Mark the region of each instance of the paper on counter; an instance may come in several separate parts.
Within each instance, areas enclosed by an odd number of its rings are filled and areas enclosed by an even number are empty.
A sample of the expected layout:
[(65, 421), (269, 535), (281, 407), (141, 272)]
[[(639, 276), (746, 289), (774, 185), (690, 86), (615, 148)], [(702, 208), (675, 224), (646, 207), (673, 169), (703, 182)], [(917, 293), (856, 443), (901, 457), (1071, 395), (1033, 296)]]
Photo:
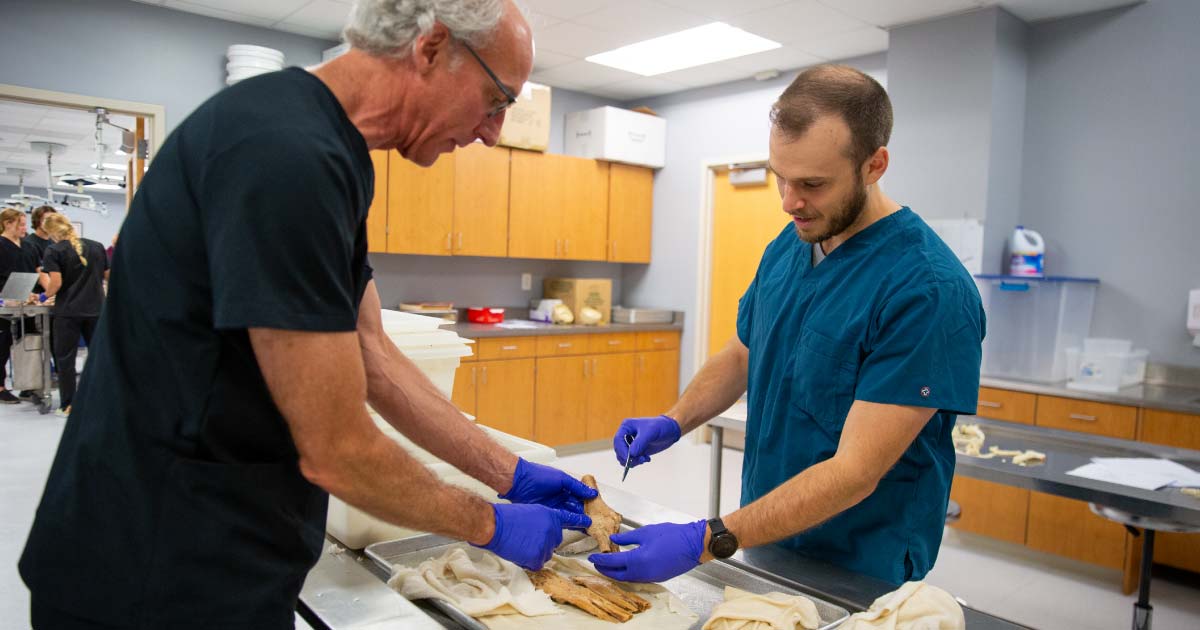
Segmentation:
[(545, 327), (546, 323), (537, 322), (529, 320), (521, 320), (510, 320), (494, 324), (497, 328), (508, 329), (536, 329)]
[(1091, 463), (1067, 472), (1069, 475), (1149, 490), (1154, 490), (1171, 486), (1200, 486), (1200, 474), (1183, 465), (1168, 460), (1153, 458), (1093, 458)]
[(1093, 458), (1092, 461), (1101, 465), (1127, 467), (1151, 474), (1157, 474), (1173, 478), (1172, 486), (1189, 487), (1200, 486), (1200, 473), (1186, 466), (1171, 460), (1156, 458)]

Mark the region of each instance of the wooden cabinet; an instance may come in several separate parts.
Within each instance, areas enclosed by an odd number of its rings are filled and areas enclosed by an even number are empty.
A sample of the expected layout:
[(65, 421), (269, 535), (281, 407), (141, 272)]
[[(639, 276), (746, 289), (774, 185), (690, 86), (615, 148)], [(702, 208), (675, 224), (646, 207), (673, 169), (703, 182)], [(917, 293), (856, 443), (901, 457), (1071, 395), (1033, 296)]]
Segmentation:
[(649, 263), (651, 255), (653, 189), (653, 171), (648, 168), (613, 163), (609, 165), (608, 199), (609, 206), (608, 219), (608, 235), (609, 241), (608, 260), (612, 262)]
[(636, 354), (633, 412), (633, 416), (655, 416), (667, 412), (679, 397), (679, 352), (676, 350), (640, 352)]
[[(1141, 413), (1139, 440), (1169, 446), (1200, 450), (1200, 416), (1159, 410), (1143, 409)], [(1155, 562), (1195, 572), (1200, 572), (1200, 534), (1178, 534), (1165, 532), (1156, 534), (1154, 555)]]
[(432, 166), (424, 168), (399, 157), (391, 158), (388, 165), (387, 216), (387, 252), (403, 254), (448, 255), (452, 254), (453, 208), (455, 177), (455, 154), (442, 154)]
[(1069, 499), (1037, 492), (1030, 492), (1026, 545), (1032, 548), (1119, 570), (1124, 567), (1128, 534), (1122, 525), (1093, 514), (1086, 502)]
[(639, 332), (636, 336), (636, 346), (637, 350), (678, 350), (680, 342), (680, 333), (673, 331), (662, 331), (660, 332)]
[(586, 425), (588, 397), (588, 378), (591, 367), (590, 358), (582, 356), (543, 358), (537, 359), (536, 374), (534, 440), (546, 445), (554, 446), (586, 441), (587, 432)]
[(999, 389), (980, 387), (976, 415), (991, 419), (1001, 420), (1032, 425), (1035, 421), (1036, 395)]
[(577, 157), (512, 150), (509, 196), (509, 256), (520, 258), (603, 260), (607, 259), (608, 163)]
[(617, 333), (615, 334), (597, 334), (589, 335), (588, 346), (588, 352), (591, 354), (600, 354), (618, 352), (630, 352), (634, 350), (636, 346), (636, 335), (633, 333)]
[(537, 337), (496, 337), (494, 338), (484, 338), (477, 341), (477, 352), (479, 360), (509, 359), (534, 357), (536, 353)]
[(1029, 490), (956, 475), (951, 489), (951, 499), (959, 504), (962, 511), (960, 519), (951, 525), (955, 528), (1018, 544), (1025, 544), (1027, 519), (1029, 511)]
[(368, 252), (387, 252), (387, 211), (389, 151), (376, 150), (369, 153), (374, 167), (374, 197), (370, 206), (367, 222)]
[(456, 407), (462, 411), (473, 416), (477, 416), (477, 409), (476, 405), (477, 397), (478, 376), (477, 363), (463, 363), (456, 369), (451, 398)]
[(635, 382), (634, 373), (635, 354), (630, 353), (589, 356), (591, 368), (588, 372), (588, 399), (585, 438), (589, 440), (611, 440), (622, 420), (633, 415)]
[(595, 335), (583, 334), (579, 335), (550, 335), (537, 337), (536, 355), (540, 357), (551, 356), (563, 356), (587, 354), (589, 346), (589, 338)]
[(460, 365), (456, 373), (452, 400), (459, 409), (475, 416), (478, 423), (526, 439), (533, 439), (535, 368), (533, 358), (516, 360), (482, 361)]
[(502, 147), (489, 148), (481, 143), (474, 143), (454, 152), (455, 161), (453, 195), (453, 233), (452, 254), (460, 255), (502, 257), (507, 255), (508, 239), (508, 208), (510, 165), (510, 150)]
[(1137, 409), (1133, 407), (1043, 395), (1038, 397), (1036, 419), (1037, 426), (1080, 432), (1130, 440), (1136, 439)]

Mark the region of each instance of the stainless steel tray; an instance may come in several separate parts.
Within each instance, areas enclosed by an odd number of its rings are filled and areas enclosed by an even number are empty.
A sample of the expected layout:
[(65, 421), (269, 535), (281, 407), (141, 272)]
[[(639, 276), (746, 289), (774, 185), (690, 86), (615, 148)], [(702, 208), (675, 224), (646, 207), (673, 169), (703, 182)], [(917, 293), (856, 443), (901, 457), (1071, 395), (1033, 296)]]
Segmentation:
[[(818, 630), (827, 630), (837, 627), (850, 616), (845, 608), (794, 589), (782, 583), (754, 574), (720, 561), (713, 561), (701, 565), (686, 573), (661, 584), (681, 599), (699, 618), (691, 629), (699, 630), (711, 615), (713, 608), (724, 600), (724, 587), (729, 586), (760, 594), (774, 591), (794, 595), (803, 595), (815, 603), (823, 623)], [(440, 556), (448, 547), (466, 544), (433, 534), (399, 540), (377, 543), (367, 546), (363, 552), (389, 575), (394, 564), (412, 566), (426, 560)], [(468, 630), (487, 630), (484, 625), (463, 613), (447, 602), (431, 600), (431, 604)]]

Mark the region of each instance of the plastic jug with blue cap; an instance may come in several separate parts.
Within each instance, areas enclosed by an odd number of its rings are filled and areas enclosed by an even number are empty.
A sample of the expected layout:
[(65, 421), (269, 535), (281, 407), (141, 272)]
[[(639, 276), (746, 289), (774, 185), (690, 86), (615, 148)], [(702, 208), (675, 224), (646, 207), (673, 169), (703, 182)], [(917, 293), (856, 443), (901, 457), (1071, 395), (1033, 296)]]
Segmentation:
[(1010, 265), (1009, 274), (1013, 276), (1040, 277), (1044, 276), (1044, 257), (1045, 245), (1042, 236), (1033, 230), (1026, 229), (1022, 226), (1017, 226), (1010, 241)]

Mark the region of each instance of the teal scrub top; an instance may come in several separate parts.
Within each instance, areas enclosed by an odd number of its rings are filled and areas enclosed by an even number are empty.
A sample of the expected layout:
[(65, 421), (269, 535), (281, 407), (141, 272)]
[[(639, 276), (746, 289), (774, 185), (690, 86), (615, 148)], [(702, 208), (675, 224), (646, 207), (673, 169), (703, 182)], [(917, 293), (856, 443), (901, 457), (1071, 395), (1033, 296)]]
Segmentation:
[(739, 302), (737, 334), (749, 349), (748, 400), (749, 409), (742, 483), (742, 506), (751, 503), (809, 467), (834, 456), (850, 406), (855, 401), (934, 408), (938, 410), (896, 464), (866, 499), (822, 524), (779, 543), (800, 553), (897, 584), (922, 579), (934, 564), (940, 543), (955, 460), (951, 434), (957, 414), (975, 414), (985, 317), (976, 285), (959, 260), (921, 218), (904, 206), (850, 238), (813, 268), (811, 245), (801, 240), (790, 223), (765, 250), (753, 282)]

